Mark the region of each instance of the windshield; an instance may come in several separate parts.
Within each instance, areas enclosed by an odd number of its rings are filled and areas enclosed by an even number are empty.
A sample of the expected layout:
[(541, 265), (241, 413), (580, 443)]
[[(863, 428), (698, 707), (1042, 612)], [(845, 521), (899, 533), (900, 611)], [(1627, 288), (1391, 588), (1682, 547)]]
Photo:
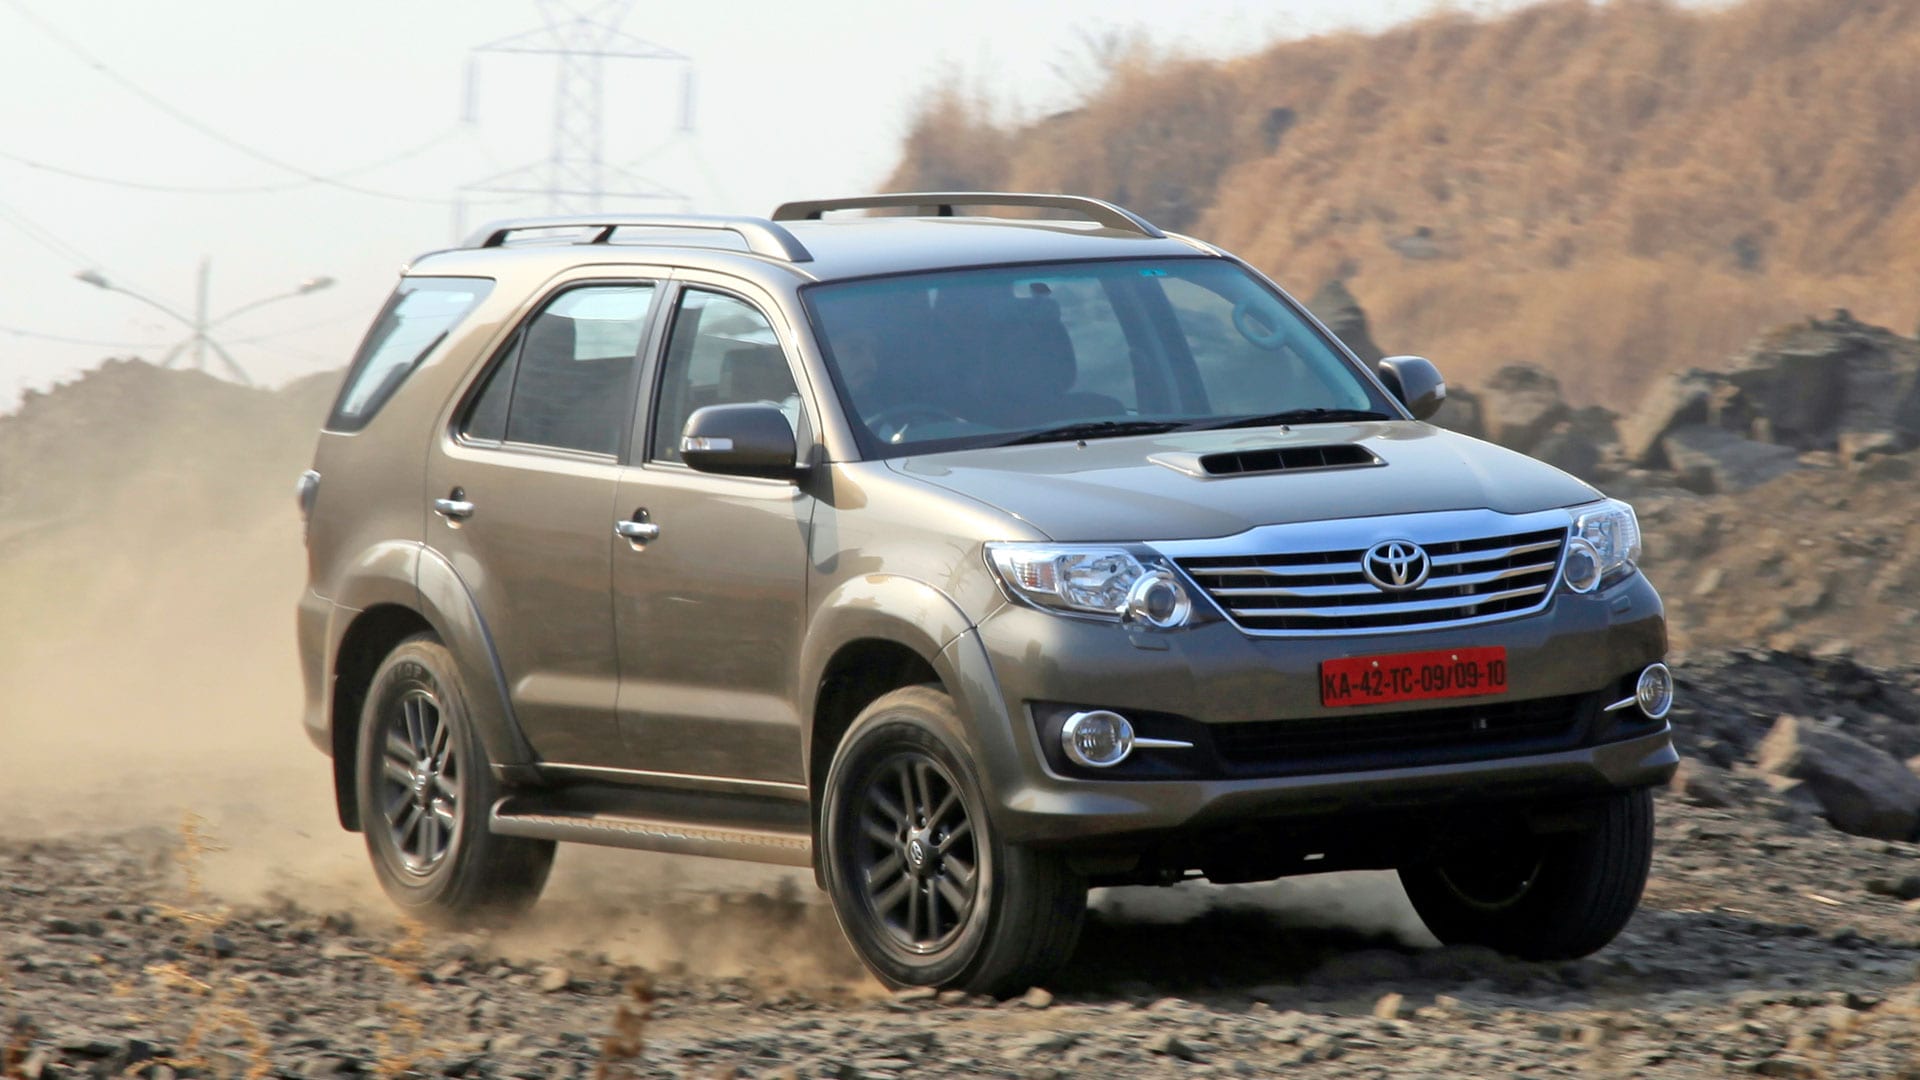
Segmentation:
[(804, 294), (843, 404), (867, 457), (988, 445), (1220, 426), (1284, 414), (1273, 423), (1403, 416), (1354, 365), (1279, 296), (1231, 261), (1207, 258), (1066, 263), (926, 273), (810, 286)]

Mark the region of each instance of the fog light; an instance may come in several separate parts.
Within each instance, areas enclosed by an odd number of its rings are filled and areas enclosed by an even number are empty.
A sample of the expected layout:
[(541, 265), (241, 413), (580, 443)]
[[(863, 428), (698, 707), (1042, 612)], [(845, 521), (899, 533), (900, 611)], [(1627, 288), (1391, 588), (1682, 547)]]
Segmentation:
[(1572, 591), (1583, 594), (1591, 592), (1599, 584), (1602, 574), (1602, 563), (1598, 552), (1592, 544), (1584, 539), (1576, 537), (1569, 541), (1564, 564), (1564, 581)]
[(1134, 736), (1130, 722), (1117, 713), (1104, 710), (1076, 712), (1068, 717), (1061, 730), (1062, 746), (1068, 758), (1077, 764), (1092, 768), (1108, 768), (1120, 764), (1130, 755), (1134, 746)]
[(1191, 614), (1192, 604), (1187, 592), (1173, 575), (1163, 570), (1157, 570), (1141, 576), (1131, 587), (1126, 597), (1125, 610), (1129, 618), (1159, 629), (1170, 629), (1184, 624)]
[(1660, 720), (1667, 716), (1672, 706), (1674, 697), (1674, 682), (1669, 668), (1663, 663), (1656, 662), (1643, 670), (1638, 679), (1636, 690), (1636, 700), (1639, 708), (1649, 719)]

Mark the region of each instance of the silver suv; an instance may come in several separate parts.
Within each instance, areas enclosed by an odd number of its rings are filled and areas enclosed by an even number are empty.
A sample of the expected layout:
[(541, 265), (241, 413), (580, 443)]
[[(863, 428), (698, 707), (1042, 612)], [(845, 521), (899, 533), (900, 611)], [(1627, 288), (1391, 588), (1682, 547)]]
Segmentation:
[(1433, 934), (1539, 959), (1581, 956), (1608, 943), (1637, 906), (1653, 845), (1649, 789), (1675, 770), (1662, 601), (1637, 569), (1639, 530), (1631, 508), (1538, 461), (1428, 425), (1446, 390), (1427, 360), (1395, 356), (1369, 370), (1302, 307), (1243, 261), (1101, 201), (1063, 196), (960, 193), (880, 196), (782, 205), (771, 218), (601, 217), (504, 222), (410, 265), (354, 360), (299, 492), (307, 517), (311, 583), (298, 608), (309, 734), (332, 758), (341, 824), (364, 832), (379, 881), (405, 910), (448, 921), (506, 918), (535, 902), (559, 840), (811, 866), (856, 951), (885, 983), (1012, 993), (1044, 977), (1072, 952), (1090, 885), (1252, 881), (1351, 868), (1394, 868)]

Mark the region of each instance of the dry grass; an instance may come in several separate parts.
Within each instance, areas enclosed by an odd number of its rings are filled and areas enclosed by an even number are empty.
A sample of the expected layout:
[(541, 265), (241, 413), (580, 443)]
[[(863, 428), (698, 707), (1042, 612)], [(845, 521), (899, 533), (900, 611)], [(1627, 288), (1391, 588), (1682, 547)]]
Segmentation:
[(929, 97), (890, 185), (1070, 190), (1110, 197), (1239, 251), (1303, 294), (1331, 276), (1348, 278), (1389, 351), (1425, 351), (1469, 382), (1516, 358), (1551, 365), (1578, 398), (1629, 402), (1649, 373), (1716, 363), (1769, 324), (1836, 306), (1908, 332), (1920, 305), (1920, 63), (1920, 4), (1912, 0), (1751, 0), (1717, 10), (1681, 10), (1662, 0), (1552, 0), (1495, 20), (1440, 14), (1378, 36), (1343, 35), (1286, 43), (1225, 64), (1130, 56), (1082, 109), (1027, 124), (1001, 122), (989, 102), (952, 84)]
[(593, 1073), (593, 1080), (616, 1080), (633, 1074), (632, 1066), (640, 1060), (644, 1052), (646, 1026), (651, 1016), (653, 1004), (653, 993), (650, 978), (642, 972), (627, 979), (623, 987), (623, 996), (616, 1010), (611, 1031), (602, 1043), (600, 1056)]

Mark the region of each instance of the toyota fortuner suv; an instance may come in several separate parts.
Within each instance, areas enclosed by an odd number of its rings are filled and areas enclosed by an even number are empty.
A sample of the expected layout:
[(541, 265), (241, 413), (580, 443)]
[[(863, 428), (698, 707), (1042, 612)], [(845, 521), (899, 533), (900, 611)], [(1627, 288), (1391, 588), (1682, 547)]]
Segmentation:
[(1641, 543), (1633, 510), (1543, 463), (1427, 424), (1446, 394), (1434, 365), (1412, 356), (1365, 365), (1299, 304), (1239, 258), (1092, 198), (967, 193), (880, 196), (782, 205), (771, 218), (602, 216), (505, 222), (409, 265), (353, 361), (301, 485), (311, 567), (298, 615), (310, 737), (331, 756), (341, 824), (364, 833), (380, 883), (406, 911), (451, 922), (500, 919), (535, 902), (560, 840), (810, 866), (856, 951), (884, 983), (1011, 993), (1043, 978), (1071, 953), (1092, 885), (1254, 881), (1352, 868), (1394, 868), (1433, 935), (1541, 959), (1583, 956), (1610, 941), (1638, 904), (1654, 833), (1649, 789), (1674, 771), (1662, 602), (1635, 566)]

